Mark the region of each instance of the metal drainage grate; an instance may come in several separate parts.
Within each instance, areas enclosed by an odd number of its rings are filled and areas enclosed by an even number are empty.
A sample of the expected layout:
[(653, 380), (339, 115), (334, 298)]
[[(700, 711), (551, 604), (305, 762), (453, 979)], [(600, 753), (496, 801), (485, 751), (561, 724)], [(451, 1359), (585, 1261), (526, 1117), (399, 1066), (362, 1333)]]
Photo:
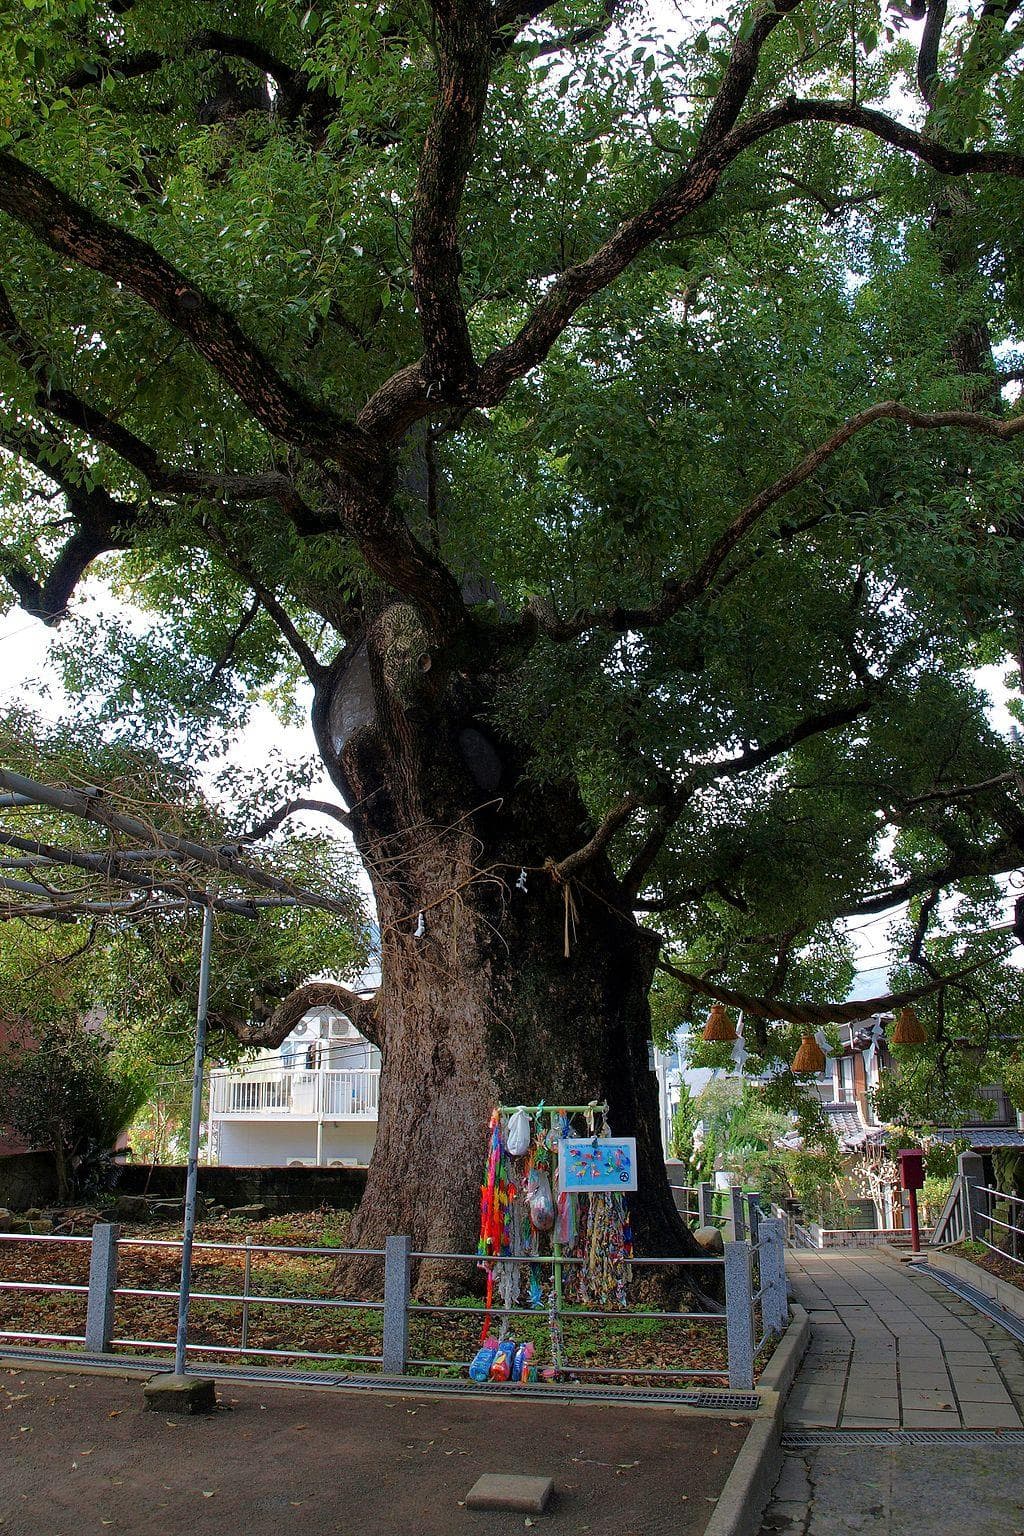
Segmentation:
[(1001, 1326), (1019, 1342), (1024, 1344), (1024, 1321), (1000, 1306), (993, 1298), (971, 1284), (938, 1268), (934, 1268), (922, 1261), (913, 1265), (914, 1270), (922, 1272), (962, 1299), (968, 1301), (987, 1317)]
[(797, 1451), (823, 1447), (855, 1449), (861, 1447), (877, 1447), (1011, 1444), (1024, 1446), (1024, 1429), (956, 1430), (851, 1430), (814, 1429), (786, 1431), (782, 1436), (783, 1451)]
[[(460, 1378), (389, 1377), (363, 1374), (279, 1370), (194, 1361), (189, 1363), (193, 1374), (206, 1371), (220, 1381), (253, 1382), (268, 1386), (301, 1386), (311, 1390), (326, 1389), (366, 1390), (419, 1396), (448, 1395), (482, 1396), (497, 1401), (512, 1398), (550, 1401), (640, 1403), (732, 1412), (753, 1412), (761, 1407), (759, 1393), (663, 1388), (649, 1389), (581, 1384), (569, 1381), (558, 1384), (504, 1384), (499, 1387)], [(0, 1352), (0, 1359), (6, 1368), (17, 1367), (18, 1361), (50, 1365), (55, 1369), (91, 1368), (123, 1374), (127, 1371), (168, 1371), (168, 1361), (136, 1356), (117, 1356), (22, 1349)]]

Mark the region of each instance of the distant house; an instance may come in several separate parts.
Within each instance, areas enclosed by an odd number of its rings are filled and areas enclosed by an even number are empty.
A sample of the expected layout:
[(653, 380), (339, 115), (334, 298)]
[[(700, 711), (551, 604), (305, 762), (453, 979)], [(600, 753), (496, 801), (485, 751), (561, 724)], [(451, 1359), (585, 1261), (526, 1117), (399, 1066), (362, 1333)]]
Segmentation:
[(379, 1049), (364, 1038), (345, 1014), (325, 1007), (309, 1011), (277, 1050), (238, 1067), (214, 1069), (210, 1076), (207, 1152), (208, 1162), (238, 1166), (362, 1166), (368, 1164), (376, 1136), (381, 1061)]
[[(827, 1055), (822, 1075), (808, 1083), (808, 1091), (817, 1097), (852, 1171), (883, 1162), (881, 1152), (887, 1130), (875, 1113), (874, 1096), (891, 1061), (886, 1037), (893, 1020), (889, 1014), (872, 1014), (859, 1021), (838, 1026), (839, 1044), (833, 1049), (819, 1036)], [(975, 1151), (986, 1152), (1005, 1147), (1024, 1148), (1024, 1116), (1017, 1115), (1003, 1088), (994, 1084), (979, 1091), (986, 1112), (960, 1126), (940, 1128), (932, 1134), (939, 1141), (967, 1140)], [(685, 1027), (678, 1034), (671, 1051), (654, 1053), (660, 1091), (663, 1136), (667, 1150), (672, 1118), (684, 1082), (696, 1094), (715, 1076), (758, 1082), (758, 1076), (744, 1073), (742, 1043), (733, 1048), (734, 1066), (726, 1070), (691, 1069), (685, 1065)], [(860, 1222), (874, 1223), (886, 1230), (903, 1226), (903, 1197), (896, 1182), (874, 1181), (879, 1185), (870, 1199), (857, 1197), (854, 1180), (849, 1189), (851, 1207), (861, 1209)], [(862, 996), (876, 995), (888, 985), (885, 972), (872, 972), (860, 977)], [(779, 1144), (795, 1148), (803, 1144), (795, 1128)]]

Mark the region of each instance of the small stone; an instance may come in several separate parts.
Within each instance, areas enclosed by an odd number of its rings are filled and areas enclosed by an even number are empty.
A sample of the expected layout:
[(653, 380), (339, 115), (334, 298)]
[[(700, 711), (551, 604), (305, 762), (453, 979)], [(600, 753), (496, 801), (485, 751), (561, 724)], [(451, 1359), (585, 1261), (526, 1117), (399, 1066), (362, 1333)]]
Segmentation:
[(149, 1215), (148, 1203), (145, 1197), (137, 1195), (120, 1195), (115, 1202), (112, 1213), (115, 1220), (136, 1222), (145, 1221)]
[(213, 1412), (217, 1407), (215, 1385), (212, 1379), (173, 1373), (161, 1373), (148, 1379), (144, 1386), (145, 1407), (165, 1413), (198, 1414)]
[(513, 1474), (482, 1474), (466, 1496), (465, 1503), (468, 1508), (509, 1510), (532, 1514), (543, 1513), (555, 1486), (551, 1478)]
[(260, 1221), (266, 1219), (268, 1215), (267, 1205), (255, 1203), (248, 1205), (236, 1207), (231, 1210), (232, 1217), (255, 1221)]
[(724, 1242), (722, 1232), (717, 1227), (706, 1226), (696, 1229), (693, 1235), (698, 1245), (710, 1254), (720, 1256), (724, 1254)]

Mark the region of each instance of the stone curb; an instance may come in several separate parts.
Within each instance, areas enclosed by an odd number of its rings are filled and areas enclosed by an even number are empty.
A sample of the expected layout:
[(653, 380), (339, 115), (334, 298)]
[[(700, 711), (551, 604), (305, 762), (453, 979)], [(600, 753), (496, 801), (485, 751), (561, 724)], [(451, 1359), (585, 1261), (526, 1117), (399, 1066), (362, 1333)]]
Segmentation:
[(774, 1410), (771, 1416), (753, 1422), (704, 1532), (704, 1536), (756, 1536), (782, 1466), (781, 1440), (785, 1402), (810, 1340), (811, 1330), (808, 1315), (803, 1307), (794, 1304), (789, 1326), (758, 1382), (758, 1390), (774, 1394)]
[(1012, 1285), (991, 1274), (981, 1266), (959, 1256), (935, 1249), (923, 1251), (920, 1257), (931, 1268), (944, 1271), (964, 1281), (993, 1300), (1008, 1313), (1024, 1322), (1024, 1292)]

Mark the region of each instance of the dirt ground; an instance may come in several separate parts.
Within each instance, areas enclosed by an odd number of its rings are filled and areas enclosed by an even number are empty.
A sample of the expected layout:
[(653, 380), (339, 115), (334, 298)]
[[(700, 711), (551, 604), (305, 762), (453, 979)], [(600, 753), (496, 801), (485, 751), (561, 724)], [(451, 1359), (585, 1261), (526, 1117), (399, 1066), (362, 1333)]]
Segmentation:
[(278, 1536), (282, 1533), (400, 1533), (404, 1536), (511, 1536), (532, 1522), (521, 1514), (470, 1511), (459, 1503), (482, 1472), (513, 1472), (554, 1477), (556, 1494), (546, 1513), (532, 1520), (552, 1536), (700, 1536), (749, 1427), (739, 1420), (636, 1407), (458, 1400), (351, 1391), (317, 1391), (221, 1383), (216, 1416), (172, 1419), (143, 1407), (141, 1382), (101, 1375), (5, 1370), (0, 1375), (0, 1533), (4, 1536), (65, 1536), (109, 1532), (111, 1536), (226, 1536)]

